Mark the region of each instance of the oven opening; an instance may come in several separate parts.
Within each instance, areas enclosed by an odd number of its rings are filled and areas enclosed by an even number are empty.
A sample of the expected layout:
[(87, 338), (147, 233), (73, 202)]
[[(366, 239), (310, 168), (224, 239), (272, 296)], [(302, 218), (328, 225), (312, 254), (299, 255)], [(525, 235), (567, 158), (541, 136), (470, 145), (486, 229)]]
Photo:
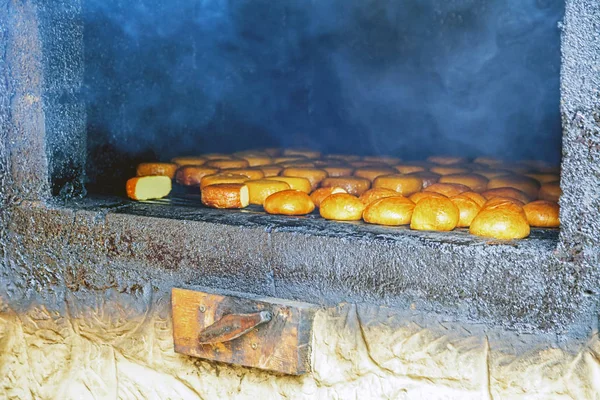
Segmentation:
[[(270, 157), (269, 165), (325, 170), (330, 179), (336, 167), (349, 167), (343, 176), (365, 174), (373, 189), (378, 168), (388, 174), (421, 178), (422, 185), (466, 183), (471, 192), (481, 193), (506, 186), (485, 186), (502, 175), (527, 183), (505, 196), (527, 202), (539, 198), (558, 201), (561, 153), (560, 84), (560, 33), (558, 25), (565, 11), (563, 1), (462, 1), (449, 4), (430, 1), (302, 1), (280, 2), (178, 1), (166, 3), (144, 0), (123, 7), (119, 0), (84, 1), (85, 94), (87, 113), (87, 196), (109, 198), (128, 204), (128, 212), (182, 218), (199, 218), (250, 214), (268, 224), (275, 220), (283, 226), (314, 225), (316, 230), (352, 229), (356, 232), (422, 235), (450, 240), (477, 241), (467, 227), (458, 227), (450, 233), (412, 231), (407, 224), (390, 227), (358, 221), (346, 226), (321, 218), (318, 208), (302, 217), (269, 216), (259, 204), (238, 210), (219, 210), (202, 205), (198, 181), (188, 185), (175, 178), (168, 197), (140, 202), (127, 200), (126, 185), (140, 163), (171, 163), (175, 157), (223, 154), (225, 159), (239, 159), (250, 154)], [(528, 239), (558, 241), (558, 229), (532, 227)], [(476, 175), (485, 178), (472, 186), (454, 175)], [(548, 185), (549, 195), (540, 198), (539, 190)], [(202, 163), (222, 167), (207, 156)], [(311, 186), (311, 192), (321, 185), (321, 181)], [(459, 160), (448, 166), (451, 156)]]

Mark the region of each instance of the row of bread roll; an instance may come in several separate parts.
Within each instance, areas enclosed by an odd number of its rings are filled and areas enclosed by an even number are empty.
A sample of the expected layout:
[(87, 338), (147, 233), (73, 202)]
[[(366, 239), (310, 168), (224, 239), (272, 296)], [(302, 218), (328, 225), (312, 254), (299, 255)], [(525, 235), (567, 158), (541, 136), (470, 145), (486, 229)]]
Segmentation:
[[(181, 168), (176, 173), (177, 182), (186, 185), (198, 185), (203, 176), (222, 172), (245, 175), (252, 179), (259, 179), (264, 176), (273, 176), (304, 177), (310, 180), (313, 191), (318, 186), (332, 186), (347, 185), (346, 190), (358, 196), (370, 187), (383, 187), (381, 183), (375, 183), (381, 176), (406, 175), (413, 179), (421, 179), (421, 186), (427, 187), (437, 182), (462, 184), (477, 192), (503, 187), (510, 187), (523, 191), (533, 200), (539, 198), (556, 201), (560, 191), (557, 172), (543, 172), (552, 171), (551, 167), (542, 165), (538, 162), (528, 162), (508, 164), (484, 158), (476, 159), (470, 164), (465, 159), (454, 157), (430, 157), (427, 161), (399, 164), (400, 159), (389, 157), (325, 156), (319, 159), (320, 153), (312, 151), (290, 149), (268, 153), (264, 151), (252, 151), (235, 153), (231, 155), (221, 154), (211, 154), (195, 157), (180, 157), (173, 159), (173, 163), (150, 163), (140, 164), (138, 171), (139, 176), (151, 174), (173, 176), (173, 169)], [(270, 157), (278, 153), (279, 157)]]
[[(508, 202), (522, 208), (532, 198), (537, 197), (535, 180), (546, 181), (539, 185), (540, 197), (555, 200), (560, 194), (560, 188), (551, 173), (538, 172), (536, 176), (525, 177), (512, 174), (496, 174), (490, 170), (489, 180), (482, 175), (469, 173), (453, 163), (440, 162), (439, 166), (410, 172), (406, 174), (394, 174), (391, 168), (382, 165), (376, 166), (370, 165), (372, 158), (354, 161), (354, 176), (329, 176), (328, 164), (320, 163), (321, 168), (313, 168), (318, 163), (289, 154), (276, 160), (288, 166), (266, 164), (268, 157), (263, 156), (260, 162), (271, 169), (272, 176), (262, 179), (265, 175), (261, 169), (250, 169), (245, 172), (240, 163), (214, 163), (222, 157), (217, 155), (207, 157), (209, 166), (181, 165), (180, 170), (195, 168), (207, 174), (192, 182), (203, 188), (220, 184), (219, 190), (232, 190), (235, 195), (217, 197), (232, 200), (219, 202), (209, 201), (204, 203), (212, 207), (233, 208), (245, 206), (238, 186), (225, 186), (245, 184), (248, 188), (248, 204), (262, 204), (267, 212), (294, 215), (307, 214), (324, 202), (319, 211), (325, 219), (358, 220), (363, 219), (367, 222), (394, 225), (406, 223), (411, 201), (398, 195), (422, 195), (426, 193), (438, 194), (449, 199), (459, 211), (456, 224), (453, 228), (454, 209), (442, 200), (429, 200), (419, 207), (415, 206), (417, 216), (410, 222), (412, 229), (450, 230), (456, 227), (467, 227), (476, 220), (471, 232), (493, 237), (504, 238), (480, 230), (481, 221), (486, 221), (483, 217), (503, 212), (489, 212), (496, 209), (505, 210), (502, 205), (491, 202), (483, 216), (478, 219), (480, 205), (468, 196), (478, 195), (483, 199), (496, 199), (506, 197)], [(558, 206), (551, 202), (533, 204), (525, 214), (532, 226), (558, 226)], [(365, 194), (369, 196), (396, 197), (378, 203), (366, 212), (368, 206), (357, 197)], [(161, 165), (156, 168), (159, 173), (169, 176), (176, 175), (173, 169)], [(329, 170), (335, 174), (335, 168), (343, 170), (344, 165), (334, 165)], [(398, 159), (387, 159), (387, 163), (395, 163)], [(143, 166), (142, 172), (148, 173), (148, 166)], [(287, 203), (297, 204), (290, 208), (286, 208)], [(519, 237), (522, 232), (507, 235)], [(266, 199), (273, 196), (267, 207)], [(284, 191), (288, 192), (275, 196), (271, 195)], [(545, 217), (540, 217), (542, 207)], [(340, 194), (324, 201), (333, 194)], [(184, 162), (197, 162), (189, 159)], [(425, 192), (419, 192), (425, 186)], [(473, 192), (482, 192), (482, 196)]]

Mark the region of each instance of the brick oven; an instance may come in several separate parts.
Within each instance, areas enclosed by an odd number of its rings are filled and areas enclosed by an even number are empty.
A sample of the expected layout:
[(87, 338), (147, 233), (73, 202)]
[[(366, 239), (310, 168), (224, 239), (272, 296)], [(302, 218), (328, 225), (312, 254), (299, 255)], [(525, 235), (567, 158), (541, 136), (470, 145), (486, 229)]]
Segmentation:
[[(333, 223), (316, 218), (284, 218), (259, 212), (233, 212), (197, 207), (180, 198), (138, 204), (122, 196), (123, 181), (143, 157), (157, 157), (158, 151), (181, 151), (196, 134), (210, 152), (245, 145), (252, 134), (259, 145), (269, 144), (271, 130), (243, 124), (232, 106), (218, 101), (206, 123), (212, 134), (189, 132), (187, 115), (173, 122), (173, 133), (164, 133), (169, 119), (151, 127), (153, 136), (165, 134), (174, 145), (170, 150), (160, 141), (139, 144), (135, 131), (143, 126), (128, 116), (136, 112), (142, 121), (160, 110), (131, 107), (126, 94), (145, 86), (120, 86), (122, 82), (152, 79), (138, 71), (119, 79), (128, 64), (117, 68), (111, 55), (144, 47), (137, 19), (95, 19), (102, 3), (90, 0), (0, 1), (0, 297), (0, 398), (351, 398), (597, 398), (600, 392), (600, 341), (598, 337), (598, 294), (600, 271), (600, 4), (591, 0), (566, 0), (560, 20), (560, 113), (562, 128), (560, 230), (535, 230), (525, 241), (493, 242), (459, 231), (442, 234), (357, 224)], [(308, 303), (316, 307), (308, 342), (311, 349), (307, 371), (296, 377), (174, 353), (171, 290), (175, 288)], [(320, 133), (282, 137), (280, 145), (315, 145), (317, 137), (335, 138), (329, 125)], [(118, 9), (131, 8), (144, 17), (169, 14), (168, 8), (146, 9), (143, 1), (125, 2), (107, 2)], [(470, 14), (459, 7), (484, 8), (479, 1), (456, 2), (457, 10), (436, 21), (442, 26)], [(376, 151), (388, 146), (389, 133), (370, 141), (354, 135), (356, 145)], [(546, 137), (525, 138), (511, 134), (515, 148), (524, 143), (544, 149)], [(198, 2), (206, 24), (219, 18), (218, 11)], [(110, 42), (115, 24), (132, 33), (129, 42), (117, 36)], [(320, 121), (319, 110), (294, 118)], [(553, 1), (531, 1), (534, 8), (553, 7)], [(257, 21), (281, 17), (242, 14)], [(342, 152), (351, 149), (353, 140), (338, 145)], [(201, 100), (184, 92), (181, 96), (191, 103)], [(269, 6), (257, 1), (247, 12)], [(423, 121), (418, 119), (404, 127), (412, 129)], [(105, 92), (99, 88), (107, 82), (114, 86)], [(502, 23), (520, 23), (518, 17)], [(534, 30), (522, 34), (535, 38)], [(335, 141), (323, 145), (335, 149)], [(334, 40), (323, 34), (321, 41)]]

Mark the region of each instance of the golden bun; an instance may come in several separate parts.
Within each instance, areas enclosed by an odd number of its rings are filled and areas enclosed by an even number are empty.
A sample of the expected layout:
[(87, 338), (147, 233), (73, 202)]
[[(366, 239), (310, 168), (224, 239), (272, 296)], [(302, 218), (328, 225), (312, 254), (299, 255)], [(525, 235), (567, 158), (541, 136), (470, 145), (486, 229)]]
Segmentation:
[(270, 180), (264, 179), (260, 179), (256, 180), (251, 180), (244, 182), (248, 186), (249, 194), (249, 200), (250, 204), (263, 205), (266, 198), (275, 193), (285, 190), (289, 190), (290, 188), (289, 184), (285, 182), (281, 181)]
[(452, 174), (443, 176), (439, 178), (439, 183), (448, 183), (461, 184), (469, 187), (471, 191), (478, 192), (482, 192), (486, 190), (488, 183), (488, 179), (483, 176), (477, 174), (469, 173), (465, 173), (463, 174)]
[(378, 177), (384, 175), (396, 174), (398, 172), (394, 169), (390, 168), (366, 167), (361, 167), (363, 168), (358, 168), (354, 171), (353, 175), (359, 177), (368, 179), (372, 182)]
[(527, 204), (523, 208), (530, 226), (534, 227), (549, 228), (555, 228), (560, 226), (559, 213), (559, 205), (554, 202), (543, 200), (538, 200)]
[(288, 167), (281, 172), (281, 176), (290, 177), (299, 177), (308, 179), (311, 185), (311, 189), (314, 190), (318, 187), (319, 183), (324, 179), (328, 177), (328, 173), (324, 170), (315, 168), (295, 167)]
[(416, 204), (422, 200), (426, 198), (434, 197), (439, 198), (444, 198), (448, 197), (444, 195), (436, 192), (431, 192), (421, 191), (423, 192), (418, 192), (413, 194), (408, 198)]
[(207, 186), (201, 191), (201, 200), (204, 205), (212, 208), (227, 209), (234, 209), (247, 207), (249, 203), (249, 195), (248, 186), (240, 183), (226, 183), (222, 184), (215, 184)]
[(177, 170), (176, 175), (176, 182), (182, 185), (189, 186), (199, 186), (202, 178), (208, 175), (212, 175), (218, 173), (219, 169), (213, 167), (209, 167), (190, 165), (184, 165)]
[(395, 191), (390, 189), (380, 188), (373, 188), (360, 195), (359, 199), (366, 205), (367, 205), (375, 201), (383, 198), (390, 197), (398, 196), (400, 194)]
[(327, 187), (323, 188), (320, 188), (311, 193), (310, 196), (312, 200), (316, 207), (320, 207), (320, 205), (325, 198), (333, 194), (342, 193), (348, 193), (345, 189), (338, 187)]
[(178, 165), (174, 163), (164, 163), (157, 162), (153, 163), (140, 163), (137, 167), (136, 173), (138, 177), (145, 176), (166, 176), (173, 179), (178, 168)]
[(159, 199), (165, 197), (171, 192), (172, 186), (171, 177), (160, 175), (137, 177), (129, 179), (126, 183), (126, 193), (128, 197), (134, 200), (144, 200)]
[(525, 214), (523, 208), (509, 201), (505, 201), (504, 203), (500, 203), (493, 206), (484, 207), (473, 220), (470, 227), (469, 232), (474, 235), (505, 240), (526, 238), (530, 233), (530, 227)]
[(200, 166), (206, 163), (206, 159), (200, 156), (182, 156), (180, 157), (176, 157), (172, 159), (171, 158), (171, 162), (177, 164), (179, 167), (187, 165), (191, 165)]
[(410, 228), (415, 230), (438, 231), (450, 231), (456, 228), (460, 217), (460, 212), (458, 208), (450, 199), (441, 197), (431, 197), (423, 199), (417, 203), (414, 209), (410, 225)]
[(309, 180), (305, 178), (301, 177), (289, 177), (278, 176), (274, 177), (269, 177), (263, 178), (267, 180), (272, 180), (285, 182), (289, 185), (291, 189), (300, 191), (304, 192), (308, 194), (312, 191), (312, 186)]
[(241, 175), (224, 173), (218, 173), (211, 175), (207, 175), (201, 178), (200, 183), (200, 190), (204, 190), (205, 187), (216, 184), (238, 183), (244, 183), (250, 179), (245, 176)]
[(214, 167), (223, 169), (245, 168), (249, 167), (249, 162), (244, 159), (236, 159), (232, 158), (230, 159), (218, 159), (210, 160), (205, 163), (205, 166), (210, 167)]
[(448, 183), (436, 183), (424, 189), (424, 191), (429, 192), (435, 192), (443, 195), (447, 197), (452, 197), (460, 194), (464, 192), (468, 192), (473, 191), (468, 187), (462, 184)]
[(361, 219), (365, 206), (358, 198), (350, 194), (339, 193), (341, 194), (333, 194), (327, 197), (321, 202), (320, 209), (320, 215), (325, 219), (343, 221), (357, 221)]
[(421, 178), (413, 176), (397, 174), (378, 176), (373, 183), (373, 188), (384, 188), (393, 190), (404, 196), (409, 196), (414, 193), (419, 192), (422, 188), (423, 182)]
[(417, 172), (412, 172), (407, 174), (407, 175), (417, 177), (421, 179), (423, 183), (422, 184), (423, 188), (426, 188), (438, 182), (441, 176), (430, 171), (419, 171)]
[(489, 200), (495, 197), (508, 197), (516, 199), (525, 204), (529, 202), (530, 200), (527, 194), (517, 189), (510, 187), (500, 187), (502, 188), (490, 189), (485, 191), (480, 194), (488, 200)]
[(268, 165), (263, 165), (256, 167), (259, 169), (263, 172), (265, 178), (266, 177), (271, 177), (278, 176), (279, 174), (283, 169), (283, 167), (279, 165), (270, 164)]
[(475, 217), (481, 210), (481, 206), (477, 204), (474, 200), (463, 194), (461, 194), (450, 198), (451, 201), (456, 205), (459, 210), (459, 219), (457, 227), (469, 227), (472, 221)]
[(363, 220), (368, 223), (390, 226), (406, 225), (410, 224), (415, 204), (407, 198), (402, 196), (395, 196), (393, 197), (388, 197), (377, 200), (367, 205), (362, 216)]
[(404, 174), (410, 174), (410, 173), (426, 171), (426, 169), (423, 165), (411, 164), (398, 164), (393, 166), (393, 168), (397, 170), (399, 173)]
[(321, 182), (321, 187), (340, 187), (347, 191), (350, 195), (359, 196), (365, 192), (371, 187), (371, 183), (368, 179), (364, 178), (357, 177), (351, 176), (343, 176), (341, 177), (329, 177), (325, 179)]
[(257, 168), (235, 168), (233, 169), (228, 169), (222, 172), (225, 172), (231, 174), (236, 174), (245, 176), (252, 180), (255, 180), (264, 178), (264, 173), (261, 169)]
[(294, 190), (283, 190), (275, 193), (267, 197), (264, 202), (263, 206), (266, 212), (270, 214), (293, 215), (304, 215), (312, 212), (315, 208), (315, 206), (308, 194), (302, 191)]
[(354, 167), (353, 167), (346, 165), (333, 165), (329, 164), (322, 167), (322, 169), (326, 171), (327, 172), (329, 177), (333, 177), (350, 176), (352, 175), (354, 171)]
[(321, 152), (313, 150), (307, 149), (284, 149), (283, 154), (285, 156), (300, 156), (311, 159), (317, 159), (321, 157)]
[(540, 183), (535, 179), (522, 175), (504, 175), (506, 176), (501, 176), (490, 179), (488, 183), (487, 189), (493, 189), (505, 187), (511, 187), (520, 190), (526, 194), (530, 199), (536, 199), (540, 188)]
[(487, 199), (480, 194), (481, 193), (469, 192), (464, 192), (460, 194), (469, 198), (474, 201), (481, 207), (486, 203)]
[(469, 169), (465, 168), (461, 166), (434, 166), (429, 168), (429, 172), (430, 171), (439, 175), (448, 175), (461, 174), (465, 174), (469, 172)]

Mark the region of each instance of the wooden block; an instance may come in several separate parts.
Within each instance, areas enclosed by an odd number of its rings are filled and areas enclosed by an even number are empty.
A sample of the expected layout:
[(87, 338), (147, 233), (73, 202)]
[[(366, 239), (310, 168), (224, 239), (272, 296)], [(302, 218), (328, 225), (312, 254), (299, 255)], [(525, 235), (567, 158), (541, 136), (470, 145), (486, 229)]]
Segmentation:
[[(310, 345), (313, 317), (317, 307), (311, 304), (271, 298), (263, 298), (234, 294), (218, 294), (176, 288), (172, 290), (172, 310), (175, 351), (179, 353), (210, 360), (296, 375), (304, 374), (310, 370)], [(218, 322), (229, 321), (233, 318), (221, 318), (233, 314), (252, 314), (268, 310), (272, 316), (271, 320), (260, 325), (238, 338), (220, 343), (200, 344), (199, 335), (208, 327)]]

